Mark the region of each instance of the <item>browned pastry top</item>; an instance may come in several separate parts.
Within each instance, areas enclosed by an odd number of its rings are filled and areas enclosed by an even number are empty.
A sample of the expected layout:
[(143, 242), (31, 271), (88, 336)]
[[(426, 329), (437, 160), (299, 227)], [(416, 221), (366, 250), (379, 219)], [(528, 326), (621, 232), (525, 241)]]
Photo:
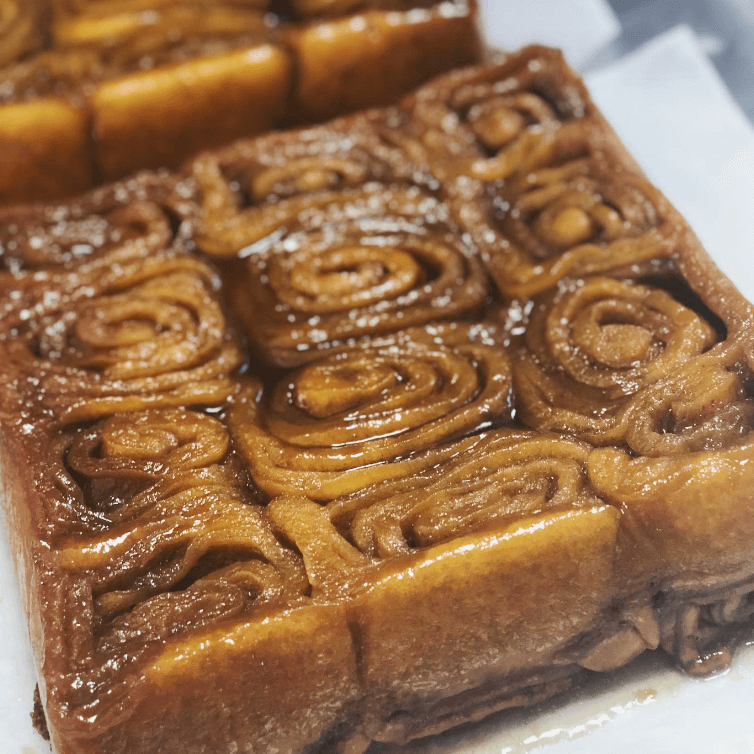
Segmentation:
[[(75, 95), (81, 87), (133, 71), (145, 71), (164, 64), (179, 62), (200, 55), (212, 55), (263, 42), (269, 38), (269, 28), (264, 19), (265, 3), (220, 3), (163, 1), (159, 2), (47, 2), (41, 0), (30, 3), (9, 1), (7, 27), (0, 26), (0, 61), (6, 64), (0, 96), (0, 102), (22, 101), (49, 95)], [(17, 53), (23, 37), (28, 39), (23, 55)]]
[[(25, 101), (51, 95), (74, 97), (89, 93), (96, 83), (129, 73), (148, 71), (163, 65), (216, 55), (269, 42), (275, 44), (281, 43), (281, 26), (291, 22), (303, 23), (355, 13), (413, 9), (420, 12), (437, 4), (436, 0), (294, 0), (288, 3), (269, 0), (63, 0), (3, 0), (0, 10), (0, 66), (4, 66), (0, 94), (0, 103)], [(467, 11), (462, 1), (454, 11), (457, 15)]]
[(66, 198), (145, 168), (176, 168), (201, 151), (274, 129), (326, 120), (337, 115), (391, 103), (439, 73), (480, 60), (482, 50), (474, 0), (353, 0), (332, 2), (281, 0), (4, 0), (0, 6), (0, 147), (5, 157), (0, 163), (0, 204)]
[[(87, 741), (116, 729), (140, 695), (140, 672), (167, 652), (189, 651), (208, 632), (263, 620), (295, 608), (366, 600), (437, 548), (460, 546), (483, 534), (580, 516), (593, 521), (595, 542), (607, 519), (619, 522), (609, 585), (615, 600), (634, 598), (651, 581), (658, 592), (685, 584), (713, 590), (740, 577), (748, 563), (754, 414), (752, 309), (714, 268), (685, 224), (630, 160), (558, 53), (539, 47), (440, 79), (395, 107), (291, 134), (274, 134), (198, 157), (183, 174), (145, 174), (72, 203), (4, 212), (1, 224), (0, 335), (3, 425), (33, 466), (37, 478), (29, 525), (38, 541), (44, 631), (47, 708), (55, 731)], [(327, 13), (344, 3), (300, 2), (299, 13)], [(543, 661), (533, 643), (517, 660), (522, 669)], [(522, 591), (512, 609), (525, 613), (539, 596)], [(229, 12), (248, 12), (249, 3), (228, 3)]]

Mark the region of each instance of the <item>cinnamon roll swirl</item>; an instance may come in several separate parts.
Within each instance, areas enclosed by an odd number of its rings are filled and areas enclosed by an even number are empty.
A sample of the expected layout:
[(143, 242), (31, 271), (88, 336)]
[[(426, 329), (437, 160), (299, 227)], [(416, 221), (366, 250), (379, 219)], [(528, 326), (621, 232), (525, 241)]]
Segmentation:
[(16, 290), (3, 320), (2, 345), (7, 368), (20, 374), (28, 412), (50, 412), (60, 424), (86, 421), (120, 411), (132, 411), (152, 407), (220, 404), (234, 390), (230, 376), (242, 362), (242, 354), (230, 335), (215, 291), (216, 281), (211, 271), (201, 262), (183, 257), (156, 256), (136, 261), (111, 254), (67, 273), (25, 274), (5, 282)]
[(184, 247), (185, 235), (182, 228), (174, 229), (174, 219), (182, 211), (188, 217), (191, 211), (185, 198), (180, 197), (178, 191), (185, 192), (185, 185), (163, 175), (144, 173), (128, 181), (93, 191), (75, 201), (61, 204), (37, 205), (0, 210), (0, 265), (9, 271), (39, 270), (63, 266), (70, 267), (76, 263), (115, 251), (121, 256), (145, 257), (173, 247), (179, 249)]
[(308, 584), (301, 558), (277, 540), (257, 503), (245, 489), (243, 470), (230, 449), (228, 432), (220, 420), (201, 412), (182, 409), (150, 409), (129, 414), (117, 414), (90, 425), (66, 429), (65, 469), (81, 491), (78, 508), (70, 495), (67, 504), (77, 515), (77, 526), (56, 529), (54, 535), (62, 577), (87, 609), (73, 618), (69, 606), (60, 606), (69, 625), (71, 661), (78, 664), (77, 677), (84, 680), (79, 704), (95, 703), (98, 690), (110, 682), (112, 695), (120, 695), (123, 670), (169, 639), (210, 628), (222, 622), (247, 618), (256, 609), (305, 601)]
[[(695, 443), (714, 442), (715, 428), (704, 423), (709, 419), (717, 424), (718, 437), (740, 433), (750, 423), (751, 409), (741, 377), (735, 370), (736, 355), (724, 342), (716, 345), (719, 335), (705, 317), (686, 307), (661, 288), (621, 282), (611, 278), (594, 277), (563, 283), (556, 292), (547, 294), (536, 301), (514, 367), (517, 407), (523, 421), (539, 430), (569, 432), (596, 444), (627, 442), (635, 451), (648, 455), (691, 450)], [(677, 437), (672, 427), (685, 427), (683, 438)]]
[(173, 637), (208, 629), (220, 623), (243, 619), (254, 605), (274, 604), (273, 594), (279, 591), (278, 583), (284, 581), (274, 569), (256, 565), (252, 568), (223, 569), (198, 579), (185, 589), (157, 594), (135, 605), (130, 611), (117, 615), (102, 625), (96, 636), (95, 653), (100, 658), (127, 657), (132, 663), (151, 647), (159, 646)]
[(453, 319), (478, 310), (488, 295), (486, 276), (474, 250), (451, 223), (446, 205), (436, 195), (437, 181), (408, 159), (399, 145), (382, 137), (386, 125), (384, 117), (368, 117), (345, 124), (342, 133), (320, 128), (304, 132), (300, 141), (273, 136), (195, 161), (192, 168), (203, 202), (196, 238), (202, 251), (222, 257), (246, 257), (243, 271), (231, 266), (226, 277), (228, 296), (264, 360), (279, 366), (294, 366), (318, 357), (322, 352), (338, 350), (366, 335), (378, 335), (440, 319)]
[[(181, 479), (154, 492), (139, 514), (114, 525), (106, 531), (65, 539), (58, 543), (58, 564), (66, 583), (70, 584), (87, 611), (71, 622), (69, 630), (72, 658), (78, 665), (76, 677), (83, 681), (77, 693), (79, 707), (97, 703), (99, 690), (108, 685), (113, 698), (128, 697), (128, 685), (123, 683), (125, 670), (168, 640), (253, 615), (253, 611), (269, 606), (292, 605), (305, 600), (307, 581), (300, 557), (277, 541), (259, 506), (251, 505), (239, 488), (217, 467), (210, 467), (201, 474), (186, 473)], [(113, 714), (112, 706), (104, 714)]]
[(476, 154), (465, 165), (459, 164), (465, 174), (487, 182), (501, 181), (529, 166), (542, 162), (552, 156), (554, 140), (561, 130), (566, 135), (572, 134), (574, 123), (590, 117), (594, 111), (588, 96), (580, 82), (572, 81), (564, 86), (559, 75), (562, 59), (556, 51), (540, 47), (529, 47), (523, 54), (503, 59), (499, 64), (462, 75), (449, 86), (445, 96), (448, 108), (458, 116), (461, 127), (467, 129), (476, 143)]
[(487, 527), (503, 525), (520, 517), (533, 516), (545, 511), (598, 504), (599, 500), (589, 488), (586, 472), (586, 464), (591, 446), (558, 436), (499, 430), (450, 447), (443, 461), (407, 477), (392, 479), (330, 502), (327, 506), (330, 519), (340, 532), (363, 553), (371, 557), (388, 558), (445, 542)]
[(586, 471), (591, 446), (558, 436), (499, 429), (452, 443), (429, 465), (410, 474), (395, 476), (321, 505), (306, 498), (285, 496), (274, 499), (264, 511), (276, 530), (302, 554), (309, 582), (320, 596), (336, 597), (349, 591), (349, 584), (361, 584), (378, 563), (493, 528), (499, 531), (519, 519), (536, 517), (541, 513), (604, 505), (590, 488)]
[(404, 331), (314, 362), (284, 377), (271, 392), (249, 392), (243, 401), (235, 400), (229, 411), (229, 424), (239, 451), (248, 462), (255, 484), (269, 496), (303, 494), (315, 500), (329, 500), (376, 482), (412, 473), (438, 462), (448, 452), (443, 443), (512, 420), (510, 373), (507, 354), (495, 340), (495, 333), (485, 327), (451, 323)]
[(630, 400), (619, 416), (618, 429), (633, 452), (649, 457), (685, 454), (708, 450), (719, 450), (741, 444), (754, 428), (754, 400), (750, 372), (738, 347), (730, 346), (716, 348), (684, 365), (678, 373), (656, 383), (640, 392)]
[(515, 173), (551, 162), (555, 154), (556, 137), (569, 145), (582, 130), (580, 123), (594, 114), (587, 94), (580, 82), (562, 80), (563, 57), (556, 51), (532, 45), (514, 56), (496, 56), (493, 65), (459, 70), (417, 91), (402, 103), (409, 116), (403, 139), (411, 151), (429, 160), (432, 172), (452, 194), (458, 194), (459, 210), (463, 214), (463, 198), (472, 203), (472, 183), (497, 184)]
[(60, 563), (65, 572), (85, 585), (91, 597), (97, 653), (109, 654), (128, 646), (137, 654), (154, 642), (242, 614), (253, 606), (297, 599), (306, 589), (306, 578), (298, 557), (275, 540), (258, 506), (246, 494), (229, 449), (229, 436), (221, 421), (207, 414), (179, 409), (152, 409), (131, 414), (118, 414), (76, 431), (65, 457), (66, 467), (80, 483), (90, 516), (81, 518), (84, 528), (60, 541)]
[(202, 413), (180, 409), (150, 409), (132, 414), (116, 414), (85, 428), (78, 429), (65, 454), (65, 464), (82, 488), (88, 509), (93, 515), (86, 516), (88, 522), (110, 525), (133, 518), (149, 506), (154, 490), (176, 482), (183, 475), (224, 462), (229, 449), (229, 435), (220, 420)]
[(454, 215), (473, 237), (501, 293), (508, 298), (534, 297), (567, 276), (634, 270), (636, 276), (649, 273), (658, 260), (669, 259), (678, 240), (672, 213), (663, 197), (647, 183), (636, 167), (607, 134), (580, 81), (562, 82), (562, 58), (554, 51), (532, 46), (522, 54), (503, 58), (497, 65), (462, 72), (422, 91), (407, 103), (413, 125), (408, 130), (432, 142), (430, 168), (444, 186)]
[(213, 256), (228, 257), (252, 254), (257, 246), (299, 227), (318, 229), (335, 218), (377, 216), (389, 209), (380, 196), (384, 189), (398, 191), (390, 209), (403, 209), (401, 200), (408, 203), (409, 211), (431, 197), (438, 187), (426, 170), (410, 160), (393, 139), (382, 138), (391, 131), (384, 116), (368, 116), (343, 123), (342, 130), (323, 127), (307, 129), (295, 140), (275, 134), (250, 142), (240, 143), (214, 154), (201, 156), (190, 165), (190, 173), (200, 191), (200, 215), (196, 225), (195, 238), (201, 250)]
[[(625, 510), (626, 528), (635, 536), (636, 546), (622, 554), (624, 571), (633, 579), (641, 579), (646, 573), (655, 573), (659, 563), (666, 569), (666, 577), (676, 593), (694, 592), (700, 574), (713, 585), (722, 581), (729, 595), (735, 582), (737, 570), (750, 573), (750, 562), (740, 554), (749, 548), (752, 517), (750, 504), (754, 473), (751, 461), (753, 449), (750, 427), (748, 436), (733, 444), (712, 449), (690, 449), (685, 453), (646, 458), (613, 448), (601, 448), (594, 451), (588, 461), (589, 477), (595, 491), (605, 499), (620, 505)], [(750, 599), (743, 604), (734, 599), (726, 612), (721, 604), (709, 617), (712, 623), (725, 623), (731, 620), (736, 610), (751, 604)], [(747, 593), (752, 590), (747, 576)]]
[(617, 177), (610, 167), (587, 152), (587, 156), (575, 156), (551, 165), (546, 164), (522, 170), (497, 187), (489, 187), (492, 198), (482, 201), (481, 206), (487, 204), (490, 222), (483, 226), (492, 242), (484, 244), (483, 255), (493, 278), (504, 295), (514, 297), (531, 297), (549, 288), (565, 277), (599, 273), (628, 274), (637, 277), (656, 269), (659, 262), (670, 257), (677, 239), (665, 215), (666, 203), (657, 192), (649, 193), (644, 181), (627, 172)]
[[(341, 351), (355, 341), (443, 319), (452, 319), (479, 311), (487, 296), (487, 279), (481, 265), (464, 242), (442, 225), (422, 222), (410, 217), (391, 216), (331, 226), (320, 232), (290, 234), (268, 254), (251, 256), (245, 264), (246, 276), (231, 283), (231, 298), (254, 343), (267, 362), (280, 366), (292, 366), (316, 359), (324, 353)], [(391, 199), (402, 201), (395, 193), (382, 194), (382, 199), (389, 208)]]
[(214, 579), (224, 578), (235, 584), (243, 581), (264, 599), (280, 596), (285, 578), (302, 592), (306, 584), (294, 554), (283, 547), (272, 534), (258, 506), (250, 505), (216, 468), (205, 474), (185, 477), (160, 491), (140, 513), (100, 534), (62, 544), (60, 550), (60, 564), (65, 570), (87, 575), (93, 587), (96, 612), (103, 617), (111, 617), (179, 584), (202, 562), (201, 579), (212, 573)]
[[(57, 488), (68, 479), (69, 490), (64, 505), (76, 518), (75, 522), (58, 520), (49, 537), (56, 542), (61, 579), (76, 596), (78, 613), (69, 604), (57, 606), (68, 628), (67, 652), (84, 682), (78, 697), (80, 705), (96, 704), (98, 690), (110, 682), (110, 694), (120, 695), (123, 670), (169, 639), (210, 628), (222, 622), (241, 619), (259, 608), (303, 601), (308, 585), (300, 557), (280, 544), (243, 482), (244, 472), (230, 448), (227, 430), (219, 419), (201, 412), (182, 409), (150, 409), (129, 414), (116, 414), (89, 425), (67, 428), (55, 452), (62, 457), (63, 469), (55, 473)], [(50, 473), (46, 466), (41, 479)]]

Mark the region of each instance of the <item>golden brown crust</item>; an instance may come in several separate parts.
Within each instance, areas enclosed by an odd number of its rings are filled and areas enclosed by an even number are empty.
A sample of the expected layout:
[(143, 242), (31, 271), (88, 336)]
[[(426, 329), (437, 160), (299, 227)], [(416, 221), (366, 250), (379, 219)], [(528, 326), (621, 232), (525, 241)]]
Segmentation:
[(642, 175), (556, 51), (536, 47), (436, 80), (396, 107), (289, 134), (274, 134), (203, 155), (178, 174), (150, 174), (94, 192), (78, 202), (3, 212), (0, 358), (4, 477), (50, 729), (58, 754), (97, 754), (231, 750), (358, 753), (374, 741), (406, 742), (501, 708), (532, 703), (576, 684), (584, 671), (607, 672), (649, 648), (664, 647), (690, 673), (710, 672), (729, 658), (728, 644), (751, 614), (754, 512), (754, 311), (709, 261), (684, 221)]
[(298, 68), (289, 123), (320, 121), (342, 113), (370, 107), (387, 105), (395, 101), (396, 92), (405, 93), (443, 71), (479, 60), (481, 51), (471, 3), (465, 0), (452, 9), (428, 6), (422, 9), (405, 10), (405, 3), (392, 3), (396, 11), (371, 10), (354, 16), (291, 29), (285, 39), (294, 52)]
[(2, 117), (0, 121), (0, 148), (3, 152), (3, 159), (0, 165), (0, 201), (18, 203), (30, 201), (40, 197), (51, 198), (71, 195), (85, 190), (93, 184), (92, 153), (89, 118), (87, 113), (62, 99), (47, 97), (32, 102), (1, 105)]
[(45, 42), (45, 35), (46, 17), (49, 12), (43, 0), (4, 0), (0, 6), (0, 65), (6, 65), (25, 55), (29, 54), (42, 47)]
[(269, 43), (255, 47), (162, 67), (154, 71), (134, 73), (98, 85), (91, 97), (95, 138), (95, 157), (101, 179), (113, 180), (142, 168), (159, 166), (176, 167), (188, 156), (205, 148), (216, 147), (243, 136), (268, 130), (279, 123), (285, 111), (290, 87), (292, 63), (283, 50)]
[[(310, 122), (363, 107), (388, 104), (439, 72), (478, 60), (481, 53), (474, 5), (466, 0), (453, 0), (440, 11), (435, 1), (397, 0), (388, 4), (373, 0), (336, 6), (281, 8), (269, 1), (207, 0), (113, 0), (106, 2), (65, 2), (61, 0), (4, 0), (0, 13), (0, 57), (4, 83), (0, 90), (0, 141), (6, 157), (0, 170), (0, 204), (74, 195), (102, 181), (115, 180), (141, 168), (175, 167), (202, 149), (211, 148), (288, 123)], [(277, 18), (271, 11), (277, 9), (294, 15)]]

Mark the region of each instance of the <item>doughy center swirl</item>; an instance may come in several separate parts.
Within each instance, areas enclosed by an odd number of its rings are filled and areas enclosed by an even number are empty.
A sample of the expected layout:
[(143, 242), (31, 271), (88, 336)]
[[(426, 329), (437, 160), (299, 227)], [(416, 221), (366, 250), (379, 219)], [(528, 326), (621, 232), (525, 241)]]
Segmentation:
[(355, 307), (364, 307), (387, 298), (395, 298), (409, 291), (424, 279), (422, 268), (413, 255), (398, 248), (349, 246), (330, 250), (317, 254), (302, 251), (293, 255), (285, 266), (274, 264), (270, 272), (270, 281), (280, 300), (299, 312), (322, 313), (348, 311)]
[[(608, 278), (593, 278), (556, 301), (547, 315), (544, 333), (547, 351), (564, 371), (580, 384), (604, 389), (619, 388), (628, 393), (633, 392), (648, 380), (654, 379), (667, 371), (669, 365), (698, 354), (714, 342), (714, 333), (711, 327), (694, 312), (680, 304), (662, 290), (627, 284)], [(536, 321), (531, 331), (532, 335), (538, 330)]]
[(345, 359), (337, 359), (305, 368), (289, 382), (279, 385), (273, 396), (267, 421), (269, 429), (279, 438), (302, 447), (339, 446), (365, 442), (371, 439), (391, 437), (439, 420), (472, 401), (480, 391), (483, 377), (477, 373), (475, 365), (460, 354), (441, 348), (434, 349), (414, 346), (399, 354), (384, 350), (354, 354)]
[(211, 355), (222, 344), (225, 328), (224, 318), (219, 306), (208, 293), (205, 283), (190, 273), (176, 272), (162, 277), (154, 278), (124, 293), (95, 298), (83, 304), (68, 332), (61, 328), (56, 320), (43, 329), (39, 341), (40, 354), (60, 358), (73, 366), (86, 369), (102, 369), (110, 379), (130, 379), (160, 374), (200, 363)]
[(488, 293), (488, 282), (481, 264), (463, 239), (454, 238), (446, 225), (417, 222), (415, 218), (389, 217), (328, 225), (317, 231), (289, 235), (274, 252), (251, 256), (246, 264), (247, 281), (234, 281), (233, 301), (266, 361), (285, 368), (314, 360), (325, 351), (341, 351), (357, 339), (381, 335), (438, 320), (449, 319), (480, 309)]
[(251, 393), (231, 406), (228, 420), (238, 448), (248, 461), (256, 485), (270, 496), (306, 494), (310, 499), (325, 500), (360, 489), (374, 482), (399, 476), (436, 464), (445, 454), (442, 444), (484, 428), (512, 421), (511, 373), (507, 351), (494, 340), (494, 331), (456, 323), (408, 330), (312, 363), (297, 370), (277, 384), (270, 394)]
[(596, 500), (586, 485), (585, 467), (589, 446), (558, 437), (505, 430), (498, 430), (452, 444), (441, 461), (413, 476), (396, 478), (334, 501), (327, 506), (330, 519), (340, 532), (362, 552), (371, 557), (386, 558), (451, 540), (493, 524), (554, 509), (595, 504)]
[(227, 432), (220, 421), (204, 414), (180, 410), (164, 409), (116, 415), (98, 423), (75, 440), (67, 455), (67, 464), (79, 474), (88, 478), (125, 477), (161, 477), (170, 470), (202, 468), (221, 461), (227, 452), (229, 441)]

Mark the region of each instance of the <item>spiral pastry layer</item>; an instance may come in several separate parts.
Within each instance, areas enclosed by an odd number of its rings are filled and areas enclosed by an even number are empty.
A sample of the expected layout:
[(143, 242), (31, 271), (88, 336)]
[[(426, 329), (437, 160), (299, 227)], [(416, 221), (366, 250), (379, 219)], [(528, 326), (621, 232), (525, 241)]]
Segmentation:
[(736, 347), (716, 348), (684, 365), (676, 374), (659, 381), (636, 394), (619, 414), (619, 430), (628, 445), (634, 452), (650, 457), (692, 453), (705, 450), (719, 450), (740, 444), (749, 436), (754, 425), (754, 399), (751, 388), (751, 379), (744, 355)]
[[(600, 273), (640, 276), (656, 268), (657, 261), (669, 257), (676, 240), (672, 229), (662, 216), (666, 204), (658, 195), (650, 196), (643, 181), (629, 174), (617, 178), (613, 170), (589, 155), (594, 147), (588, 146), (586, 156), (575, 156), (559, 164), (522, 170), (497, 187), (488, 187), (491, 198), (488, 213), (495, 242), (484, 247), (484, 257), (493, 278), (505, 296), (529, 297), (544, 291), (565, 277)], [(556, 148), (563, 143), (556, 138)]]
[[(300, 228), (319, 229), (322, 225), (338, 219), (377, 216), (386, 211), (412, 211), (428, 201), (436, 185), (421, 164), (413, 163), (393, 140), (382, 137), (392, 130), (394, 119), (370, 115), (344, 124), (343, 129), (313, 128), (302, 132), (296, 141), (274, 133), (255, 142), (240, 143), (218, 153), (200, 157), (191, 164), (191, 175), (199, 187), (201, 212), (194, 236), (202, 251), (218, 258), (253, 254), (286, 233)], [(382, 194), (386, 189), (399, 191), (388, 208)]]
[(224, 426), (219, 420), (202, 413), (180, 409), (150, 409), (132, 414), (116, 414), (78, 431), (70, 443), (65, 456), (66, 466), (79, 482), (92, 514), (86, 517), (94, 522), (107, 526), (133, 518), (149, 506), (155, 489), (167, 486), (192, 471), (224, 462), (229, 449), (229, 436)]
[[(503, 59), (498, 65), (469, 71), (438, 84), (435, 91), (417, 95), (411, 105), (415, 131), (441, 145), (433, 151), (433, 170), (448, 190), (451, 207), (477, 243), (492, 276), (505, 297), (526, 299), (551, 287), (564, 277), (633, 270), (635, 275), (647, 274), (656, 260), (669, 257), (677, 240), (666, 202), (645, 180), (608, 138), (582, 84), (575, 81), (562, 85), (558, 55), (541, 48), (529, 48), (524, 54)], [(447, 122), (458, 124), (448, 139), (442, 140)]]
[[(284, 580), (273, 572), (282, 570), (293, 577), (297, 572), (295, 555), (283, 548), (271, 533), (259, 507), (249, 505), (218, 469), (211, 469), (205, 474), (187, 475), (172, 485), (165, 485), (152, 497), (150, 506), (126, 521), (99, 535), (73, 541), (60, 549), (60, 563), (67, 570), (81, 572), (91, 577), (95, 598), (95, 610), (104, 617), (110, 617), (171, 588), (184, 580), (203, 557), (206, 565), (201, 574), (212, 572), (214, 579), (226, 577), (238, 584), (245, 576), (249, 587), (256, 586), (262, 597), (280, 596)], [(298, 579), (302, 591), (306, 582)], [(265, 579), (267, 570), (274, 571)]]
[(303, 494), (318, 500), (328, 500), (375, 482), (414, 472), (442, 459), (447, 441), (511, 419), (510, 371), (506, 352), (494, 343), (494, 334), (483, 327), (449, 323), (405, 332), (308, 364), (280, 381), (269, 394), (249, 395), (245, 403), (234, 402), (228, 419), (241, 454), (247, 459), (255, 484), (268, 495)]
[(118, 414), (75, 430), (65, 455), (65, 468), (81, 487), (84, 504), (77, 509), (79, 527), (56, 539), (60, 566), (90, 607), (89, 621), (78, 621), (75, 635), (83, 640), (81, 660), (92, 664), (85, 677), (94, 689), (103, 685), (118, 670), (138, 660), (148, 649), (180, 634), (208, 629), (219, 622), (242, 618), (257, 607), (292, 603), (302, 598), (308, 585), (300, 557), (279, 543), (259, 507), (239, 482), (241, 468), (231, 451), (228, 433), (221, 421), (204, 413), (182, 409), (150, 409), (129, 414)]
[(552, 156), (554, 139), (560, 130), (569, 135), (573, 130), (568, 124), (591, 116), (592, 107), (587, 94), (580, 82), (570, 82), (564, 86), (559, 80), (559, 58), (553, 51), (533, 46), (522, 55), (509, 58), (499, 65), (470, 73), (452, 84), (446, 94), (447, 107), (459, 117), (460, 125), (469, 131), (477, 146), (476, 154), (463, 169), (467, 175), (488, 182), (501, 181)]
[(185, 184), (159, 174), (144, 173), (133, 179), (94, 191), (69, 204), (37, 205), (0, 210), (0, 265), (13, 272), (68, 266), (115, 251), (121, 256), (143, 257), (163, 251), (171, 247), (184, 248), (182, 231), (174, 232), (172, 218), (180, 213), (190, 218), (191, 209), (178, 192), (186, 189)]
[(252, 610), (280, 604), (292, 605), (303, 598), (308, 584), (299, 556), (280, 545), (259, 507), (250, 503), (222, 467), (210, 466), (201, 471), (186, 471), (170, 483), (163, 480), (138, 499), (139, 512), (99, 533), (58, 542), (58, 562), (66, 580), (72, 580), (83, 603), (89, 606), (89, 621), (78, 619), (70, 639), (83, 644), (76, 651), (81, 668), (78, 674), (85, 682), (86, 692), (80, 693), (82, 707), (107, 683), (116, 700), (128, 691), (121, 681), (125, 671), (153, 647), (159, 647), (172, 637), (207, 629), (227, 621), (247, 618)]
[[(679, 426), (715, 415), (721, 437), (726, 425), (733, 435), (748, 425), (751, 408), (743, 396), (742, 382), (732, 368), (736, 358), (723, 344), (715, 345), (718, 336), (710, 323), (660, 288), (620, 282), (611, 278), (594, 277), (561, 285), (556, 293), (547, 294), (536, 301), (514, 367), (517, 407), (524, 422), (540, 430), (570, 432), (597, 444), (628, 442), (635, 451), (654, 456), (661, 446), (670, 453), (673, 434), (668, 421)], [(675, 450), (690, 450), (690, 445), (681, 442)], [(720, 367), (720, 362), (731, 364), (730, 371)], [(662, 412), (676, 419), (661, 419)], [(687, 411), (679, 404), (689, 401)], [(697, 384), (692, 392), (687, 392), (693, 382)]]
[(369, 557), (388, 558), (445, 542), (476, 531), (555, 509), (593, 505), (599, 502), (587, 483), (586, 463), (591, 447), (562, 437), (498, 430), (461, 443), (449, 450), (443, 461), (408, 478), (396, 478), (331, 502), (327, 507), (331, 521), (357, 549)]
[(111, 254), (69, 273), (51, 273), (40, 280), (34, 274), (12, 279), (6, 284), (17, 286), (17, 294), (3, 321), (3, 340), (9, 368), (19, 371), (27, 385), (27, 411), (34, 413), (49, 411), (60, 424), (86, 421), (120, 411), (131, 411), (151, 407), (220, 404), (234, 391), (230, 376), (243, 360), (227, 329), (225, 319), (214, 290), (216, 281), (211, 271), (199, 261), (182, 257), (157, 256), (134, 262)]
[[(288, 367), (316, 359), (324, 353), (338, 351), (369, 335), (380, 335), (442, 319), (452, 319), (479, 311), (488, 294), (486, 274), (466, 244), (442, 226), (395, 216), (340, 225), (332, 225), (323, 231), (290, 235), (267, 255), (255, 255), (246, 262), (246, 276), (232, 284), (231, 297), (259, 352), (272, 364)], [(390, 193), (388, 197), (402, 198)]]

